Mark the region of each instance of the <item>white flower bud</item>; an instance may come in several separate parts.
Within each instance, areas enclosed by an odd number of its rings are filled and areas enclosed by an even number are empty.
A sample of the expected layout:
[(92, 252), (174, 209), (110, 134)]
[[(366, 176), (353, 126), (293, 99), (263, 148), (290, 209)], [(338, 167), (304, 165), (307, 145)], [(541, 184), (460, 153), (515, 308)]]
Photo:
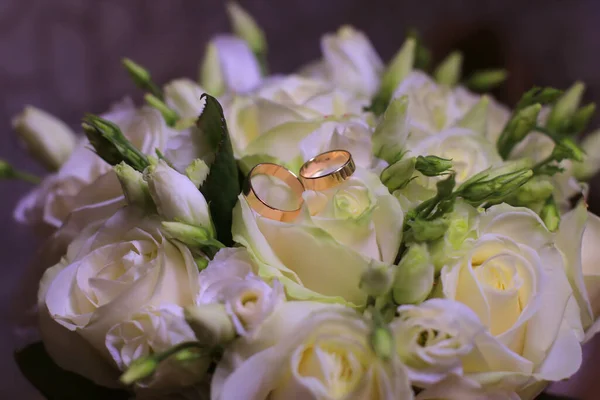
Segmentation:
[(434, 281), (434, 266), (425, 245), (412, 245), (406, 252), (397, 268), (395, 279), (393, 286), (393, 297), (395, 302), (399, 304), (418, 304), (427, 298), (432, 289)]
[(266, 53), (267, 49), (267, 44), (264, 33), (250, 14), (249, 14), (235, 2), (231, 2), (227, 5), (227, 9), (235, 34), (246, 41), (254, 53)]
[(146, 181), (144, 181), (142, 174), (134, 169), (126, 163), (123, 162), (113, 167), (121, 185), (123, 192), (128, 203), (139, 207), (145, 210), (150, 210), (154, 208), (154, 205), (148, 189), (148, 185)]
[(235, 92), (246, 92), (254, 88), (260, 83), (261, 79), (260, 67), (254, 55), (244, 40), (235, 37), (231, 35), (219, 35), (212, 40), (207, 47), (205, 57), (201, 66), (200, 77), (201, 86), (205, 88), (207, 92), (214, 96), (218, 96), (228, 90)]
[(157, 207), (159, 214), (168, 220), (176, 220), (188, 224), (202, 227), (214, 234), (214, 230), (207, 202), (202, 194), (192, 181), (184, 175), (171, 168), (164, 160), (159, 160), (157, 164), (148, 168), (145, 174), (145, 178), (149, 186), (150, 193)]
[(191, 118), (196, 119), (201, 113), (205, 104), (205, 100), (200, 97), (206, 91), (192, 80), (184, 78), (185, 79), (178, 79), (171, 82), (164, 87), (165, 102), (169, 107), (177, 112), (180, 117), (186, 119)]
[(226, 309), (225, 305), (218, 303), (210, 303), (186, 308), (185, 311), (186, 320), (196, 335), (197, 340), (203, 345), (212, 346), (225, 343), (231, 340), (235, 337), (236, 333), (233, 323)]
[(76, 135), (64, 122), (45, 112), (32, 106), (27, 106), (24, 111), (13, 119), (13, 127), (25, 144), (29, 152), (41, 163), (47, 168), (51, 170), (56, 170), (68, 159), (76, 144)]

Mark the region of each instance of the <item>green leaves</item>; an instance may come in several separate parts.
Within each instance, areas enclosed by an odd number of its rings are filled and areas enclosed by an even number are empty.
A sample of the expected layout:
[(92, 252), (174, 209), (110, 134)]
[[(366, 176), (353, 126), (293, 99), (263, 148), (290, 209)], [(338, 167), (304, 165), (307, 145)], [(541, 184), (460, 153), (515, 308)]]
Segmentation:
[(16, 352), (14, 356), (17, 364), (22, 373), (36, 388), (47, 400), (103, 400), (107, 399), (116, 400), (126, 400), (130, 397), (130, 393), (122, 390), (109, 389), (97, 385), (83, 377), (74, 373), (63, 370), (50, 358), (45, 349), (43, 343), (38, 342)]
[(537, 123), (537, 118), (541, 108), (541, 104), (537, 103), (536, 104), (530, 105), (515, 112), (503, 130), (497, 141), (497, 148), (500, 155), (503, 159), (507, 159), (514, 147), (526, 137), (526, 135), (534, 129)]
[(537, 103), (537, 104), (544, 105), (553, 103), (562, 95), (563, 91), (550, 87), (538, 87), (534, 86), (534, 87), (525, 93), (521, 98), (515, 107), (515, 111), (520, 110), (527, 107)]
[(88, 114), (84, 117), (82, 126), (86, 135), (93, 146), (97, 154), (109, 164), (114, 165), (124, 162), (128, 164), (141, 173), (149, 164), (147, 157), (130, 143), (116, 124), (92, 114)]
[(210, 171), (200, 189), (208, 203), (217, 234), (217, 239), (226, 246), (230, 246), (232, 242), (231, 228), (232, 224), (232, 211), (237, 201), (237, 197), (241, 190), (239, 180), (239, 174), (222, 108), (218, 101), (210, 95), (204, 94), (202, 96), (206, 102), (204, 109), (197, 121), (197, 126), (201, 134), (205, 135), (212, 154), (212, 162), (208, 163)]

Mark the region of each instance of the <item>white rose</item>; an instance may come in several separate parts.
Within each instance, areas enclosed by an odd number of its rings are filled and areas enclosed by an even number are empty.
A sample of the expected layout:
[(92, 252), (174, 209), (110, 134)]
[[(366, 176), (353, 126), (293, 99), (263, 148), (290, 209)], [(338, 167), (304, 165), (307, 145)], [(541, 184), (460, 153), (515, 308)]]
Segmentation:
[[(381, 183), (376, 175), (358, 167), (354, 174), (340, 185), (320, 192), (308, 191), (304, 192), (305, 201), (302, 212), (298, 219), (290, 223), (275, 221), (261, 216), (252, 210), (242, 194), (234, 210), (234, 220), (232, 229), (234, 240), (245, 246), (258, 266), (258, 274), (268, 281), (276, 277), (285, 287), (288, 297), (299, 299), (317, 299), (327, 301), (348, 302), (358, 306), (364, 305), (367, 296), (359, 287), (361, 277), (371, 262), (391, 265), (394, 261), (400, 245), (403, 219), (403, 212), (398, 202)], [(253, 179), (253, 186), (268, 203), (280, 207), (286, 194), (291, 197), (288, 188), (283, 185), (255, 185)]]
[(443, 299), (431, 299), (417, 306), (407, 305), (398, 308), (398, 316), (390, 326), (394, 335), (396, 346), (396, 350), (401, 360), (406, 364), (411, 382), (420, 387), (428, 387), (441, 381), (451, 374), (462, 375), (462, 357), (471, 352), (475, 337), (484, 329), (477, 317), (470, 309), (460, 303)]
[(586, 205), (582, 201), (576, 208), (568, 212), (562, 217), (557, 238), (557, 244), (566, 261), (566, 271), (581, 311), (581, 317), (583, 328), (587, 330), (586, 335), (587, 341), (600, 330), (600, 325), (597, 321), (600, 314), (600, 254), (598, 250), (598, 241), (600, 237), (600, 218), (587, 211)]
[(160, 231), (160, 220), (155, 217), (144, 217), (139, 209), (128, 207), (121, 210), (101, 224), (95, 224), (84, 229), (69, 246), (67, 253), (59, 263), (46, 271), (41, 281), (38, 299), (40, 314), (40, 329), (47, 351), (62, 368), (79, 373), (100, 384), (114, 386), (119, 373), (117, 366), (106, 346), (106, 333), (114, 326), (130, 319), (146, 307), (159, 307), (166, 305), (186, 306), (193, 304), (198, 292), (198, 271), (190, 251), (180, 243), (167, 240)]
[(333, 82), (337, 86), (371, 97), (377, 92), (380, 82), (380, 76), (384, 69), (383, 63), (373, 46), (365, 34), (349, 26), (342, 26), (336, 34), (329, 34), (324, 36), (321, 41), (321, 47), (323, 55), (327, 79)]
[(56, 170), (67, 160), (74, 149), (76, 144), (76, 137), (74, 133), (64, 122), (45, 112), (32, 106), (27, 106), (23, 112), (14, 118), (12, 123), (14, 128), (32, 155), (47, 168), (51, 170)]
[(274, 281), (272, 287), (255, 275), (249, 254), (245, 248), (227, 248), (219, 251), (214, 258), (200, 274), (200, 291), (197, 300), (197, 304), (224, 303), (228, 314), (233, 322), (237, 334), (243, 336), (250, 335), (273, 311), (277, 306), (285, 300), (283, 288), (278, 281)]
[(387, 164), (375, 158), (372, 151), (372, 143), (371, 138), (373, 134), (373, 128), (363, 120), (359, 118), (348, 117), (338, 120), (333, 120), (325, 122), (310, 134), (300, 141), (300, 148), (303, 163), (314, 157), (324, 152), (334, 150), (345, 150), (350, 152), (356, 165), (366, 169), (371, 169), (382, 170)]
[[(36, 188), (20, 201), (15, 210), (15, 217), (19, 222), (31, 224), (43, 224), (53, 228), (58, 228), (75, 208), (82, 205), (76, 198), (83, 189), (93, 184), (101, 176), (111, 171), (111, 166), (94, 153), (88, 140), (83, 138), (79, 142), (70, 157), (61, 167), (57, 173), (49, 176)], [(118, 125), (126, 137), (131, 141), (133, 145), (146, 154), (154, 154), (155, 149), (164, 149), (173, 131), (167, 127), (160, 113), (153, 109), (147, 107), (137, 111), (130, 102), (124, 102), (109, 113), (102, 116)], [(115, 179), (116, 186), (105, 190), (120, 193), (120, 187)], [(94, 198), (91, 203), (96, 202)]]
[[(106, 334), (106, 348), (121, 371), (125, 371), (136, 359), (167, 351), (177, 344), (196, 341), (194, 333), (185, 320), (182, 308), (173, 304), (168, 304), (157, 307), (151, 307), (140, 310), (127, 319), (114, 325)], [(136, 384), (138, 390), (148, 388), (151, 393), (160, 390), (175, 390), (179, 388), (192, 385), (202, 378), (210, 363), (210, 358), (199, 357), (188, 363), (176, 362), (170, 358), (160, 363), (156, 371), (151, 377)]]
[(581, 342), (583, 335), (578, 307), (565, 273), (563, 259), (555, 244), (555, 236), (549, 232), (536, 214), (528, 209), (500, 205), (491, 207), (479, 217), (476, 237), (465, 240), (463, 256), (443, 268), (441, 274), (444, 297), (458, 301), (470, 307), (489, 331), (491, 341), (484, 346), (476, 343), (475, 348), (482, 356), (463, 363), (464, 372), (487, 388), (502, 387), (506, 390), (521, 390), (540, 381), (554, 381), (567, 378), (577, 371), (581, 362)]
[(403, 365), (394, 357), (388, 362), (378, 359), (369, 344), (370, 325), (364, 318), (351, 310), (342, 307), (310, 302), (289, 302), (283, 304), (263, 323), (254, 339), (243, 338), (231, 344), (217, 367), (212, 383), (211, 398), (225, 400), (239, 398), (241, 392), (245, 399), (331, 399), (413, 399), (413, 394)]
[(361, 115), (363, 106), (368, 104), (368, 98), (361, 99), (354, 95), (335, 88), (326, 83), (293, 76), (273, 77), (267, 80), (257, 90), (245, 96), (234, 96), (223, 100), (224, 110), (236, 158), (264, 154), (287, 161), (298, 154), (287, 155), (289, 149), (298, 148), (298, 143), (330, 118), (337, 118), (347, 114)]

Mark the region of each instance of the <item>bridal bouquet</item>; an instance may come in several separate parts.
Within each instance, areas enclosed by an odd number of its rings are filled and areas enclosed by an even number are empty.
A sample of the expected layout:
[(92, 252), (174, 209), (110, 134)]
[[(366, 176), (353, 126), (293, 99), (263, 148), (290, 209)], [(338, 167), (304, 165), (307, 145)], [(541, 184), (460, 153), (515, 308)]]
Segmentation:
[[(600, 166), (600, 133), (593, 133), (578, 141), (593, 114), (594, 104), (580, 106), (584, 85), (578, 82), (565, 91), (547, 87), (532, 88), (512, 110), (482, 93), (505, 78), (503, 70), (484, 70), (462, 80), (460, 53), (454, 53), (430, 70), (428, 52), (417, 37), (409, 37), (389, 64), (384, 64), (365, 35), (347, 25), (321, 39), (322, 58), (291, 75), (268, 75), (264, 34), (249, 15), (233, 3), (229, 8), (235, 35), (218, 35), (208, 44), (198, 83), (182, 77), (159, 87), (146, 69), (128, 59), (123, 62), (134, 82), (146, 93), (144, 107), (125, 99), (100, 116), (85, 115), (82, 127), (86, 137), (77, 137), (64, 122), (31, 106), (13, 120), (15, 129), (31, 153), (52, 171), (18, 204), (14, 217), (49, 235), (26, 274), (36, 295), (20, 312), (19, 334), (42, 337), (15, 354), (22, 371), (48, 399), (156, 398), (161, 399), (531, 399), (549, 383), (574, 375), (582, 363), (582, 344), (599, 330), (600, 292), (600, 219), (587, 211), (585, 182)], [(36, 182), (38, 178), (0, 162), (0, 176)]]

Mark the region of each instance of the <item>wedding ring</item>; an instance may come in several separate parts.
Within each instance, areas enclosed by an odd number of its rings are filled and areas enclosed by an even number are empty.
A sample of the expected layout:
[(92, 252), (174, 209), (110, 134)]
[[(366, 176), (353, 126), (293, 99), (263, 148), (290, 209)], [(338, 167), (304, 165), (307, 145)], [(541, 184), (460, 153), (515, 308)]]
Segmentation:
[[(252, 168), (245, 182), (243, 193), (249, 205), (257, 212), (261, 215), (267, 218), (279, 221), (288, 222), (293, 221), (299, 215), (303, 202), (302, 193), (304, 192), (304, 188), (301, 182), (294, 173), (282, 166), (270, 163), (261, 163)], [(257, 175), (266, 175), (276, 177), (286, 184), (298, 198), (298, 208), (291, 210), (284, 210), (271, 206), (261, 199), (252, 186), (252, 178)]]
[(349, 178), (354, 172), (356, 168), (350, 152), (343, 150), (332, 150), (321, 154), (307, 161), (301, 168), (299, 173), (301, 182), (307, 190), (313, 190), (317, 191), (327, 189), (338, 185)]

